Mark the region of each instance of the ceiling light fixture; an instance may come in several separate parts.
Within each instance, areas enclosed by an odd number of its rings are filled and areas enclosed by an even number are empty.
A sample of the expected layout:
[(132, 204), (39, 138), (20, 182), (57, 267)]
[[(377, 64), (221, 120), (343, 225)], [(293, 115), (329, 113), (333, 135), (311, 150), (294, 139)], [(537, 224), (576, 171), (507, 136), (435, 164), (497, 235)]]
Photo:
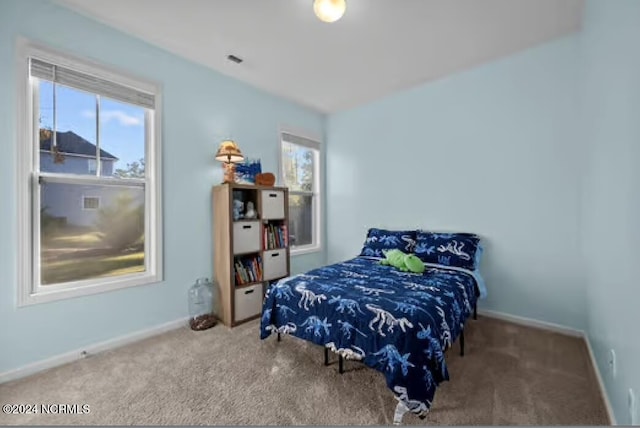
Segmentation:
[(338, 20), (344, 15), (346, 8), (346, 0), (314, 0), (313, 6), (314, 12), (319, 19), (324, 22), (330, 23), (334, 22)]

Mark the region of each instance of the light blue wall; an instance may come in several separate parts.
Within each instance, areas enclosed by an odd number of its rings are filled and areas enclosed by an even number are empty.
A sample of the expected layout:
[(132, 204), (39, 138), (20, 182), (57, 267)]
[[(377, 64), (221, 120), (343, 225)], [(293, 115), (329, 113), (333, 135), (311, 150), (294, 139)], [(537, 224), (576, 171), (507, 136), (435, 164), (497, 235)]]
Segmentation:
[[(196, 277), (212, 275), (211, 208), (211, 186), (222, 181), (221, 165), (212, 158), (222, 138), (233, 137), (247, 156), (261, 158), (264, 171), (277, 171), (279, 127), (283, 125), (315, 134), (323, 135), (324, 116), (257, 90), (249, 86), (177, 57), (143, 42), (45, 1), (35, 0), (1, 0), (0, 5), (0, 177), (0, 328), (0, 373), (92, 344), (188, 316), (186, 292)], [(72, 54), (93, 58), (102, 62), (163, 84), (164, 239), (165, 282), (60, 302), (16, 308), (16, 161), (16, 88), (14, 72), (14, 50), (17, 36), (23, 36)], [(293, 258), (292, 271), (297, 272), (324, 263), (324, 253)]]
[(578, 36), (571, 36), (354, 109), (329, 116), (327, 125), (328, 261), (351, 258), (360, 251), (368, 227), (419, 228), (475, 232), (486, 238), (485, 257), (481, 266), (488, 285), (489, 296), (479, 307), (582, 329), (586, 327), (584, 279), (581, 270), (579, 231), (580, 185), (583, 143), (573, 136), (576, 128)]
[[(590, 147), (584, 186), (584, 232), (585, 264), (588, 275), (588, 332), (618, 423), (627, 425), (631, 423), (627, 403), (627, 390), (632, 387), (640, 401), (640, 286), (637, 267), (640, 254), (640, 2), (636, 0), (619, 0), (615, 1), (587, 1), (582, 42), (584, 79), (584, 140)], [(616, 349), (618, 372), (614, 380), (607, 364), (609, 349)], [(640, 415), (635, 423), (640, 425)]]

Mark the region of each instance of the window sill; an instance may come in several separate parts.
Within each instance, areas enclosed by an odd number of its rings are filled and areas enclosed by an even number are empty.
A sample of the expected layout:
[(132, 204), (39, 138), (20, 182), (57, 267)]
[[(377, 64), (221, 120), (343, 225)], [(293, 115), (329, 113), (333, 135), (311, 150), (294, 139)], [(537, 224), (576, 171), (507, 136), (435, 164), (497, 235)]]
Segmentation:
[(92, 295), (137, 286), (157, 283), (163, 280), (161, 275), (146, 274), (132, 277), (119, 279), (114, 281), (96, 283), (92, 285), (84, 285), (71, 288), (55, 289), (22, 295), (17, 307), (31, 306), (31, 305), (56, 301)]
[(293, 248), (293, 246), (290, 250), (290, 256), (292, 257), (309, 254), (318, 253), (322, 251), (322, 247), (320, 246), (305, 246), (303, 247)]

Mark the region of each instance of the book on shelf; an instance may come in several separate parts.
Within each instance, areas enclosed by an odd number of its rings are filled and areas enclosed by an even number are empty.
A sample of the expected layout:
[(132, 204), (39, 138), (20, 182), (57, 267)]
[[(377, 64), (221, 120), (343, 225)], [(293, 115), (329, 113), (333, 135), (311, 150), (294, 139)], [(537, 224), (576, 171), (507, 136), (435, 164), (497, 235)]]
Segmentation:
[(252, 256), (254, 257), (236, 258), (234, 264), (236, 285), (242, 285), (255, 282), (260, 282), (262, 279), (262, 260), (260, 256)]
[(263, 245), (266, 250), (271, 250), (275, 249), (286, 248), (288, 244), (287, 235), (287, 228), (285, 224), (279, 225), (272, 224), (268, 224), (264, 226), (263, 237)]

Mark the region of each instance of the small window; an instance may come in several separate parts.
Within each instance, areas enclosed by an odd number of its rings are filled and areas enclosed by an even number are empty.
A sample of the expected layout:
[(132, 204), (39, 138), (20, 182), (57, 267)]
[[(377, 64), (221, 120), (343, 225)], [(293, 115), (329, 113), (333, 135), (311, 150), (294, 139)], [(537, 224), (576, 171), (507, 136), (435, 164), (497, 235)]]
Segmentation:
[(282, 133), (281, 148), (281, 171), (284, 185), (289, 188), (289, 237), (292, 253), (301, 253), (320, 250), (320, 239), (320, 144), (312, 140), (287, 133)]
[(20, 304), (38, 303), (160, 281), (162, 277), (160, 160), (159, 114), (156, 110), (158, 86), (89, 62), (22, 41), (19, 46), (24, 68), (21, 77), (27, 97), (20, 99), (23, 128), (21, 160), (18, 179), (21, 213), (20, 236)]
[(100, 208), (100, 199), (97, 197), (83, 197), (83, 208), (86, 210), (96, 210)]
[(88, 164), (88, 173), (91, 175), (95, 175), (97, 171), (97, 160), (95, 159), (89, 159), (87, 160)]

